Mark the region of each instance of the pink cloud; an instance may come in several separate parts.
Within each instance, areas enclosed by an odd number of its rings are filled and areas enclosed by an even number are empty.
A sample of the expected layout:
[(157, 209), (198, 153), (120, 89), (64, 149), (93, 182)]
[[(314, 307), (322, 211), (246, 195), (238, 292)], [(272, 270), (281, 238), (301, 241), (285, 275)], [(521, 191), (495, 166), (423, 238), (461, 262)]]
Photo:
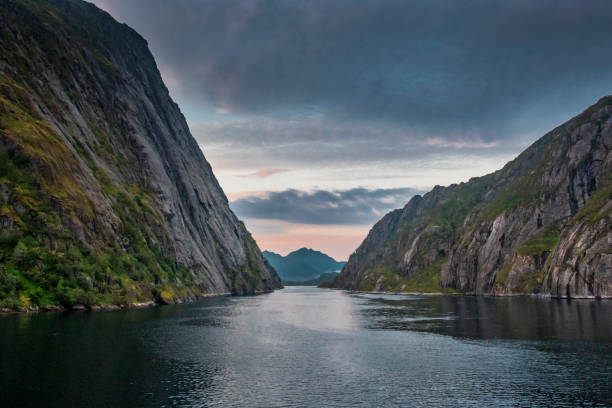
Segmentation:
[(265, 168), (254, 172), (246, 174), (234, 175), (237, 177), (249, 177), (266, 178), (272, 175), (280, 173), (287, 172), (288, 170), (289, 169), (273, 168)]

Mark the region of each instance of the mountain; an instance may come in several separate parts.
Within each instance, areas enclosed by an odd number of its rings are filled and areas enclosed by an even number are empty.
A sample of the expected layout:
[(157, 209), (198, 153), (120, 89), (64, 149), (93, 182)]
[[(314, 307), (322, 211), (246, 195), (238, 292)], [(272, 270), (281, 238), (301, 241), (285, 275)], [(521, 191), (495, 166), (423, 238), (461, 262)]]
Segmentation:
[(325, 254), (311, 249), (302, 248), (290, 253), (284, 257), (273, 252), (267, 251), (263, 251), (263, 255), (276, 271), (280, 277), (282, 281), (300, 282), (301, 281), (311, 281), (317, 279), (320, 275), (331, 272), (336, 272), (342, 269), (346, 262), (339, 262)]
[(176, 104), (172, 101), (145, 40), (134, 31), (91, 4), (77, 0), (0, 0), (0, 307), (12, 308), (118, 304), (152, 301), (173, 302), (208, 294), (250, 294), (280, 288), (280, 279), (263, 259), (255, 241), (229, 208), (227, 200)]
[(438, 186), (423, 196), (414, 196), (404, 208), (390, 212), (375, 225), (331, 286), (344, 289), (436, 292), (445, 291), (480, 294), (516, 294), (539, 293), (556, 297), (612, 297), (612, 285), (612, 96), (606, 96), (579, 115), (548, 133), (497, 172), (447, 187)]
[(303, 281), (293, 281), (283, 280), (283, 284), (287, 286), (319, 286), (323, 287), (327, 284), (333, 281), (339, 274), (339, 272), (328, 272), (322, 274), (317, 278), (311, 280)]

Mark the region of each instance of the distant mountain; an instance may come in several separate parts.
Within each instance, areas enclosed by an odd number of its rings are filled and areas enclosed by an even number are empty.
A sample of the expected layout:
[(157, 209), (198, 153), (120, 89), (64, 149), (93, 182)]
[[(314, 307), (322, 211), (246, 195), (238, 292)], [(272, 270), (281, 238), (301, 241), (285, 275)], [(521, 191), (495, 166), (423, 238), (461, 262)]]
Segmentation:
[(312, 280), (304, 281), (292, 281), (286, 280), (282, 281), (283, 285), (288, 286), (315, 286), (328, 287), (331, 283), (339, 274), (339, 272), (329, 272), (321, 275), (317, 278)]
[(321, 252), (306, 248), (302, 248), (290, 253), (284, 257), (276, 253), (268, 251), (263, 251), (264, 257), (276, 270), (282, 281), (301, 282), (315, 280), (321, 275), (331, 272), (337, 272), (341, 270), (346, 262), (340, 262)]

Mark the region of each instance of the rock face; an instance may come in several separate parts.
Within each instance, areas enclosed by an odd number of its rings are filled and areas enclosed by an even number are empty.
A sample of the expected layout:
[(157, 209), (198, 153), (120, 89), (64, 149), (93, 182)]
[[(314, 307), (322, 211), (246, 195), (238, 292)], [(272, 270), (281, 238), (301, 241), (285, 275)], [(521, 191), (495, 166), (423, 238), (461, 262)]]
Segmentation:
[(229, 208), (227, 200), (189, 129), (177, 105), (172, 101), (143, 38), (91, 4), (77, 0), (0, 0), (0, 221), (2, 229), (0, 260), (0, 299), (9, 307), (54, 304), (105, 304), (152, 300), (170, 302), (205, 294), (250, 294), (280, 288), (280, 279), (263, 258), (250, 234)]
[(612, 96), (603, 98), (584, 112), (545, 135), (499, 171), (461, 184), (435, 188), (422, 197), (416, 196), (402, 209), (391, 212), (375, 225), (332, 286), (345, 289), (380, 290), (454, 291), (479, 294), (513, 294), (538, 293), (559, 297), (612, 297)]

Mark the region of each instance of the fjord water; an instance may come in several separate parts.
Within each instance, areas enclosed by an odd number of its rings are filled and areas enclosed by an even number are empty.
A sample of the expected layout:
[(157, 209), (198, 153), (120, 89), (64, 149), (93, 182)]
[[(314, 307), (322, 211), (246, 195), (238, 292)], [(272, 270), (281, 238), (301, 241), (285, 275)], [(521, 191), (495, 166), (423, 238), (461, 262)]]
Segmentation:
[(359, 294), (305, 287), (290, 287), (267, 295), (240, 298), (215, 297), (192, 304), (110, 312), (0, 316), (0, 397), (3, 406), (110, 406), (234, 406), (238, 407), (407, 406), (612, 406), (612, 301), (562, 300), (521, 297), (504, 298)]

